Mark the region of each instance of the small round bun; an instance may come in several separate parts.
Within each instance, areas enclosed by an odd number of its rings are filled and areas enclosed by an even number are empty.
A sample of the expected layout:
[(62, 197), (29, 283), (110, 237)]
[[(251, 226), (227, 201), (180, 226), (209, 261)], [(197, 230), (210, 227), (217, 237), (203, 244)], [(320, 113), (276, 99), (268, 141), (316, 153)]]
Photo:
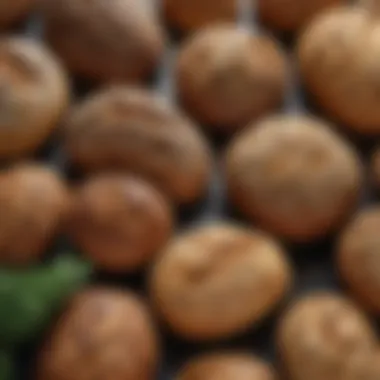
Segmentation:
[(280, 46), (272, 39), (265, 35), (255, 35), (248, 30), (239, 28), (232, 24), (218, 24), (201, 30), (193, 35), (183, 46), (180, 50), (177, 66), (177, 84), (179, 96), (183, 104), (192, 116), (203, 124), (219, 132), (231, 133), (244, 127), (250, 122), (276, 108), (282, 103), (285, 93), (287, 65), (285, 55)]
[(80, 248), (81, 252), (94, 262), (99, 269), (111, 272), (129, 272), (139, 269), (148, 263), (167, 241), (172, 231), (173, 223), (172, 210), (165, 198), (153, 187), (148, 183), (135, 177), (115, 174), (104, 174), (88, 180), (75, 193), (70, 217), (67, 224), (72, 242)]
[(167, 245), (152, 270), (149, 280), (149, 288), (152, 301), (159, 315), (175, 333), (189, 340), (200, 341), (223, 339), (242, 332), (269, 315), (283, 299), (291, 286), (292, 278), (292, 271), (281, 247), (270, 237), (260, 232), (229, 224), (212, 224), (198, 227), (175, 238)]
[(90, 288), (81, 292), (74, 297), (66, 310), (60, 318), (45, 342), (37, 361), (38, 380), (91, 380), (95, 377), (101, 377), (128, 380), (155, 380), (158, 367), (159, 351), (157, 336), (151, 317), (145, 304), (136, 296), (128, 291), (115, 290), (110, 288)]
[(369, 372), (375, 373), (376, 369), (374, 365), (378, 346), (376, 334), (363, 312), (358, 309), (351, 301), (337, 294), (329, 293), (315, 293), (303, 297), (292, 305), (281, 321), (278, 330), (277, 342), (281, 359), (288, 378), (294, 380), (345, 380), (378, 379), (378, 377), (366, 377)]
[(357, 205), (363, 178), (362, 167), (358, 156), (353, 147), (337, 135), (328, 124), (308, 116), (296, 115), (279, 115), (269, 117), (251, 125), (233, 141), (227, 152), (226, 159), (226, 172), (230, 199), (240, 212), (254, 223), (258, 222), (260, 226), (286, 239), (302, 243), (315, 240), (333, 232), (351, 215)]
[(59, 233), (65, 222), (69, 211), (69, 191), (60, 175), (52, 169), (39, 164), (30, 163), (15, 166), (10, 169), (0, 173), (0, 207), (1, 211), (0, 226), (0, 265), (29, 265), (39, 260), (52, 242), (55, 236)]
[(306, 89), (310, 94), (312, 99), (329, 117), (334, 119), (345, 128), (360, 135), (380, 135), (380, 113), (379, 100), (380, 86), (379, 82), (380, 72), (378, 61), (380, 50), (378, 31), (380, 24), (380, 16), (379, 2), (375, 0), (366, 0), (362, 1), (346, 2), (343, 6), (333, 8), (316, 16), (307, 27), (299, 39), (297, 48), (298, 62), (301, 76)]

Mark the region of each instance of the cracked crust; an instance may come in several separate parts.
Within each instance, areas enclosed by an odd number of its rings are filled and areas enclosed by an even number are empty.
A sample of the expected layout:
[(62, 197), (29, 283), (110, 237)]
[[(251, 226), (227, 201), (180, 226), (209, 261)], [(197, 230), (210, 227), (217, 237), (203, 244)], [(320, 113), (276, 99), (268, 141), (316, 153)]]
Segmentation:
[(153, 268), (149, 281), (150, 294), (157, 310), (165, 322), (177, 333), (187, 339), (196, 341), (221, 339), (240, 333), (269, 315), (286, 295), (292, 283), (292, 272), (281, 247), (268, 236), (260, 232), (227, 224), (200, 226), (174, 239), (168, 245)]
[(339, 137), (330, 126), (319, 120), (305, 116), (276, 115), (266, 118), (246, 129), (231, 143), (226, 155), (226, 173), (230, 199), (240, 212), (253, 222), (257, 222), (263, 227), (285, 238), (299, 242), (314, 240), (334, 231), (353, 211), (358, 201), (363, 178), (362, 166), (354, 148)]

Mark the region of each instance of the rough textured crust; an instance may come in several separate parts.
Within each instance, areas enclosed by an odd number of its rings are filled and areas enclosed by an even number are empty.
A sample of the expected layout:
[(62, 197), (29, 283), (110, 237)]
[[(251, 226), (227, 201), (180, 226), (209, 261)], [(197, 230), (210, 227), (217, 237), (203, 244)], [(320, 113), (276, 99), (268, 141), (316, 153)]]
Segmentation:
[(143, 80), (152, 73), (158, 63), (164, 48), (164, 32), (155, 14), (152, 4), (149, 0), (115, 0), (111, 2), (100, 0), (42, 0), (41, 9), (45, 24), (47, 40), (71, 70), (79, 75), (96, 81), (105, 82), (125, 81), (134, 82)]
[(75, 245), (101, 269), (112, 272), (127, 272), (136, 270), (148, 263), (167, 241), (172, 232), (173, 222), (172, 211), (166, 199), (153, 187), (149, 183), (134, 177), (122, 175), (105, 174), (86, 181), (75, 193), (70, 217), (67, 223), (70, 237)]
[(42, 145), (58, 123), (69, 102), (69, 89), (68, 78), (60, 63), (42, 44), (37, 41), (23, 37), (13, 37), (3, 36), (0, 41), (0, 159), (13, 158), (20, 155), (30, 154)]
[(292, 273), (283, 251), (272, 239), (263, 233), (228, 224), (200, 226), (170, 241), (153, 268), (149, 280), (149, 287), (152, 300), (159, 314), (174, 332), (187, 339), (195, 341), (205, 341), (226, 338), (239, 333), (263, 319), (278, 305), (288, 292), (292, 281)]
[(355, 150), (322, 121), (306, 116), (277, 115), (264, 119), (248, 128), (233, 141), (227, 151), (226, 158), (226, 173), (230, 199), (243, 215), (253, 222), (257, 222), (263, 227), (285, 238), (299, 242), (305, 242), (319, 238), (335, 230), (353, 211), (358, 201), (363, 178), (362, 167)]
[(251, 121), (274, 109), (281, 104), (285, 94), (286, 78), (287, 69), (285, 55), (279, 45), (269, 37), (264, 35), (254, 35), (250, 31), (238, 28), (232, 24), (218, 24), (207, 28), (193, 35), (184, 45), (180, 51), (176, 71), (178, 92), (182, 102), (190, 113), (201, 122), (214, 128), (229, 133), (233, 132), (245, 126)]
[(241, 352), (230, 352), (218, 352), (202, 355), (194, 358), (184, 365), (175, 379), (178, 380), (277, 380), (275, 372), (271, 366), (262, 360), (250, 354)]
[(345, 380), (378, 379), (379, 373), (373, 377), (366, 377), (372, 370), (375, 374), (375, 357), (378, 347), (377, 338), (374, 329), (369, 323), (365, 315), (349, 300), (336, 294), (324, 293), (315, 293), (304, 297), (297, 301), (289, 309), (281, 321), (278, 329), (277, 342), (280, 356), (288, 376), (291, 380)]
[(0, 207), (1, 211), (0, 226), (0, 264), (25, 265), (33, 263), (39, 260), (65, 221), (69, 208), (69, 194), (65, 184), (58, 174), (53, 169), (36, 164), (23, 164), (10, 169), (0, 174)]
[(296, 32), (303, 28), (312, 18), (322, 11), (331, 7), (344, 3), (344, 0), (258, 0), (257, 6), (260, 19), (268, 26), (277, 30), (288, 32)]
[(302, 35), (298, 44), (298, 57), (300, 69), (304, 84), (314, 100), (329, 116), (335, 119), (348, 128), (360, 134), (373, 135), (380, 135), (380, 110), (379, 106), (380, 92), (378, 57), (380, 53), (380, 46), (377, 32), (379, 24), (377, 12), (360, 5), (346, 5), (332, 10), (317, 16)]
[(76, 107), (64, 127), (65, 147), (72, 162), (87, 172), (107, 170), (121, 170), (138, 174), (157, 185), (171, 200), (180, 203), (191, 202), (203, 195), (208, 184), (211, 166), (210, 151), (205, 139), (189, 120), (170, 106), (166, 100), (145, 90), (118, 86), (101, 92), (92, 96)]
[(156, 378), (159, 352), (157, 337), (151, 318), (145, 305), (138, 297), (128, 291), (116, 290), (109, 288), (91, 288), (76, 295), (65, 312), (59, 319), (57, 324), (46, 341), (37, 363), (38, 380), (92, 380), (96, 378), (111, 378), (115, 380), (152, 380)]

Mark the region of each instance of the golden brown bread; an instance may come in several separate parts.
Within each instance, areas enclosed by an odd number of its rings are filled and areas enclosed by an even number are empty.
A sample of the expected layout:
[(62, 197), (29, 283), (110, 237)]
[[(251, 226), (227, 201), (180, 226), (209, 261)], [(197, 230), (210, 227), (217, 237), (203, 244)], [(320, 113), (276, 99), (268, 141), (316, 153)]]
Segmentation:
[(63, 180), (57, 172), (40, 164), (21, 164), (0, 173), (0, 207), (1, 211), (0, 224), (0, 264), (5, 265), (25, 265), (37, 262), (45, 252), (56, 235), (63, 226), (69, 210), (69, 192)]
[(110, 272), (129, 272), (140, 268), (148, 263), (167, 241), (172, 231), (173, 225), (173, 217), (171, 208), (165, 198), (153, 187), (148, 183), (138, 178), (130, 176), (114, 174), (103, 174), (85, 182), (75, 193), (70, 216), (67, 223), (70, 238), (83, 254), (93, 261), (98, 268)]
[(69, 102), (69, 85), (66, 73), (59, 62), (49, 50), (41, 43), (35, 40), (24, 37), (8, 36), (1, 36), (0, 41), (0, 160), (31, 154), (41, 146), (56, 127)]
[(378, 57), (380, 53), (380, 48), (378, 32), (380, 10), (378, 7), (379, 1), (365, 0), (354, 4), (335, 8), (316, 17), (306, 29), (298, 43), (298, 57), (300, 70), (305, 87), (311, 95), (313, 100), (321, 107), (324, 112), (344, 126), (360, 134), (369, 135), (380, 135), (380, 108), (378, 108), (380, 89)]
[(226, 223), (200, 226), (181, 235), (169, 242), (151, 271), (149, 279), (149, 289), (152, 301), (159, 315), (176, 334), (193, 341), (203, 341), (221, 339), (240, 333), (269, 315), (285, 297), (292, 283), (292, 271), (281, 247), (272, 238), (261, 232)]
[(298, 242), (305, 242), (317, 239), (334, 231), (352, 214), (358, 202), (363, 179), (362, 166), (359, 158), (353, 147), (334, 132), (331, 126), (320, 120), (308, 116), (298, 115), (275, 115), (254, 123), (233, 140), (226, 153), (226, 170), (228, 189), (230, 199), (237, 209), (253, 223), (258, 223), (264, 228), (287, 239)]
[(154, 380), (158, 364), (159, 350), (156, 333), (149, 313), (144, 303), (136, 296), (128, 291), (116, 290), (109, 288), (89, 288), (75, 296), (45, 342), (37, 362), (38, 380), (91, 380), (102, 377), (118, 380)]
[(289, 380), (375, 380), (379, 379), (378, 364), (378, 342), (373, 326), (371, 326), (364, 313), (351, 301), (337, 294), (331, 293), (319, 292), (305, 296), (293, 304), (280, 322), (277, 339), (279, 353)]

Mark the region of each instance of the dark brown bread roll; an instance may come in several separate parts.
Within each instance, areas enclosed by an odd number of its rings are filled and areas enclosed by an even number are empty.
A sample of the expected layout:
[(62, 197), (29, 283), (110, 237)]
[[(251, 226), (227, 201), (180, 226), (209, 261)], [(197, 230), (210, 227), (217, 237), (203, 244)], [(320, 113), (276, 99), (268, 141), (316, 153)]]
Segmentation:
[(165, 38), (163, 30), (155, 13), (154, 1), (148, 0), (115, 0), (111, 1), (95, 0), (41, 0), (41, 11), (45, 26), (46, 38), (71, 71), (88, 79), (101, 82), (113, 82), (117, 81), (138, 82), (144, 80), (153, 72), (159, 61), (163, 51)]
[(142, 180), (129, 176), (121, 175), (105, 174), (89, 180), (82, 185), (75, 193), (70, 217), (67, 224), (70, 238), (74, 244), (80, 248), (81, 252), (93, 261), (98, 268), (111, 272), (129, 272), (140, 268), (149, 262), (168, 240), (172, 231), (173, 223), (172, 211), (167, 201), (154, 187)]

